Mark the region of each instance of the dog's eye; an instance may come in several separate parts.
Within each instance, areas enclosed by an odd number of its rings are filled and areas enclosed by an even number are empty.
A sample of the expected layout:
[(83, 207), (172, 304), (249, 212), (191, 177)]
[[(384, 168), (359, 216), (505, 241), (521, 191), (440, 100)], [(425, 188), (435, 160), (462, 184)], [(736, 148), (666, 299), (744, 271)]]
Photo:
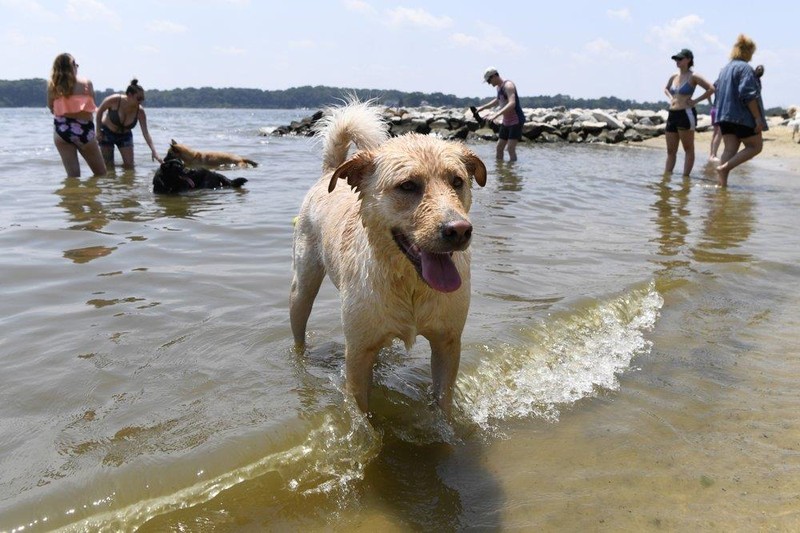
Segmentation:
[(398, 187), (401, 190), (405, 192), (415, 192), (419, 191), (419, 185), (415, 182), (411, 180), (408, 180), (401, 183)]
[(458, 176), (454, 176), (452, 181), (452, 185), (454, 189), (460, 189), (462, 188), (464, 184), (464, 180)]

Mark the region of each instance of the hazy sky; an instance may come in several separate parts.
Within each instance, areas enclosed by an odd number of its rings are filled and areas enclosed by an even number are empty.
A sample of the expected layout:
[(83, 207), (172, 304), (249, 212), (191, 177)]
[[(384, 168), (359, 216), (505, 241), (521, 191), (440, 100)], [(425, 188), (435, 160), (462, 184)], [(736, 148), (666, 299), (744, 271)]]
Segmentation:
[(649, 1), (540, 1), (330, 0), (326, 1), (186, 0), (0, 0), (0, 79), (47, 78), (55, 55), (65, 51), (74, 54), (82, 74), (91, 78), (96, 88), (122, 90), (134, 75), (145, 88), (171, 89), (181, 87), (241, 87), (273, 90), (312, 85), (445, 93), (489, 99), (494, 91), (481, 81), (484, 68), (495, 65), (503, 77), (514, 80), (521, 96), (565, 94), (585, 98), (611, 96), (649, 102), (664, 100), (663, 87), (676, 66), (669, 57), (686, 46), (695, 52), (695, 72), (714, 82), (738, 33), (747, 33), (759, 45), (752, 64), (765, 64), (764, 97), (766, 107), (800, 104), (800, 2), (691, 0)]

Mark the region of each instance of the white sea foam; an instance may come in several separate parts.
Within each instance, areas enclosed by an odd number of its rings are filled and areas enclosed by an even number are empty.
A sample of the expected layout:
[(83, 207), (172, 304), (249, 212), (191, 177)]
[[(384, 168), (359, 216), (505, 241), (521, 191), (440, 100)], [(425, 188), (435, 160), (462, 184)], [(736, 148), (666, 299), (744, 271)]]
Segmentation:
[(539, 417), (554, 421), (558, 419), (560, 408), (596, 394), (598, 390), (617, 390), (619, 386), (618, 375), (630, 368), (633, 357), (650, 351), (651, 345), (644, 334), (654, 326), (663, 301), (652, 284), (644, 290), (636, 290), (606, 302), (597, 302), (563, 316), (551, 316), (549, 320), (534, 326), (527, 332), (531, 342), (522, 346), (503, 345), (495, 348), (487, 348), (488, 354), (474, 373), (462, 375), (459, 381), (461, 407), (470, 420), (487, 430), (494, 427), (496, 421), (514, 418)]

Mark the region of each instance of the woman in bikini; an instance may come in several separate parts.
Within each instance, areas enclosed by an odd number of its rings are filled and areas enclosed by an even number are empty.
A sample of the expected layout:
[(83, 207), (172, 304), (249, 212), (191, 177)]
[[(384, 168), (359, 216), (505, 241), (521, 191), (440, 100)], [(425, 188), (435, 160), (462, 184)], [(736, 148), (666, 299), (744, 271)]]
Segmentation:
[(153, 161), (162, 162), (154, 146), (147, 127), (147, 120), (145, 110), (141, 105), (145, 98), (144, 90), (138, 83), (138, 79), (133, 79), (127, 88), (125, 94), (113, 94), (104, 99), (97, 111), (96, 121), (97, 125), (97, 137), (107, 166), (114, 168), (114, 146), (119, 149), (123, 162), (123, 168), (128, 169), (134, 168), (134, 156), (132, 131), (139, 123), (144, 138), (151, 151)]
[(54, 143), (61, 158), (68, 177), (80, 177), (80, 167), (78, 152), (83, 157), (95, 176), (106, 175), (106, 167), (95, 134), (94, 113), (96, 108), (92, 82), (87, 78), (77, 76), (78, 65), (70, 54), (63, 53), (55, 57), (47, 90), (47, 105), (54, 116)]
[[(694, 143), (694, 135), (697, 117), (696, 104), (710, 98), (715, 92), (713, 85), (691, 70), (694, 64), (693, 53), (689, 49), (684, 49), (672, 57), (679, 70), (669, 78), (664, 90), (670, 101), (669, 111), (665, 133), (667, 148), (667, 157), (665, 167), (665, 175), (671, 174), (676, 163), (678, 147), (682, 144), (685, 154), (683, 176), (688, 178), (694, 165), (695, 156)], [(695, 89), (699, 85), (706, 91), (697, 99), (692, 99)]]

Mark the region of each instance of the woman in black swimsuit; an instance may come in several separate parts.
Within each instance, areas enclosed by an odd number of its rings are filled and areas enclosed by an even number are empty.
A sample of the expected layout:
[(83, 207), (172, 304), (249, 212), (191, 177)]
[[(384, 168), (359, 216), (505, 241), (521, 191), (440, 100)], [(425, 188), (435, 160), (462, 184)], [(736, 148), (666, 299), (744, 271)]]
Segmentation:
[(151, 150), (152, 160), (162, 162), (154, 146), (147, 127), (147, 120), (145, 111), (141, 104), (145, 99), (144, 89), (139, 85), (137, 79), (133, 79), (124, 94), (114, 94), (106, 97), (97, 110), (96, 119), (97, 137), (107, 166), (112, 169), (114, 165), (114, 150), (115, 146), (119, 149), (123, 162), (123, 168), (130, 169), (134, 167), (133, 135), (132, 131), (139, 123), (144, 139)]

